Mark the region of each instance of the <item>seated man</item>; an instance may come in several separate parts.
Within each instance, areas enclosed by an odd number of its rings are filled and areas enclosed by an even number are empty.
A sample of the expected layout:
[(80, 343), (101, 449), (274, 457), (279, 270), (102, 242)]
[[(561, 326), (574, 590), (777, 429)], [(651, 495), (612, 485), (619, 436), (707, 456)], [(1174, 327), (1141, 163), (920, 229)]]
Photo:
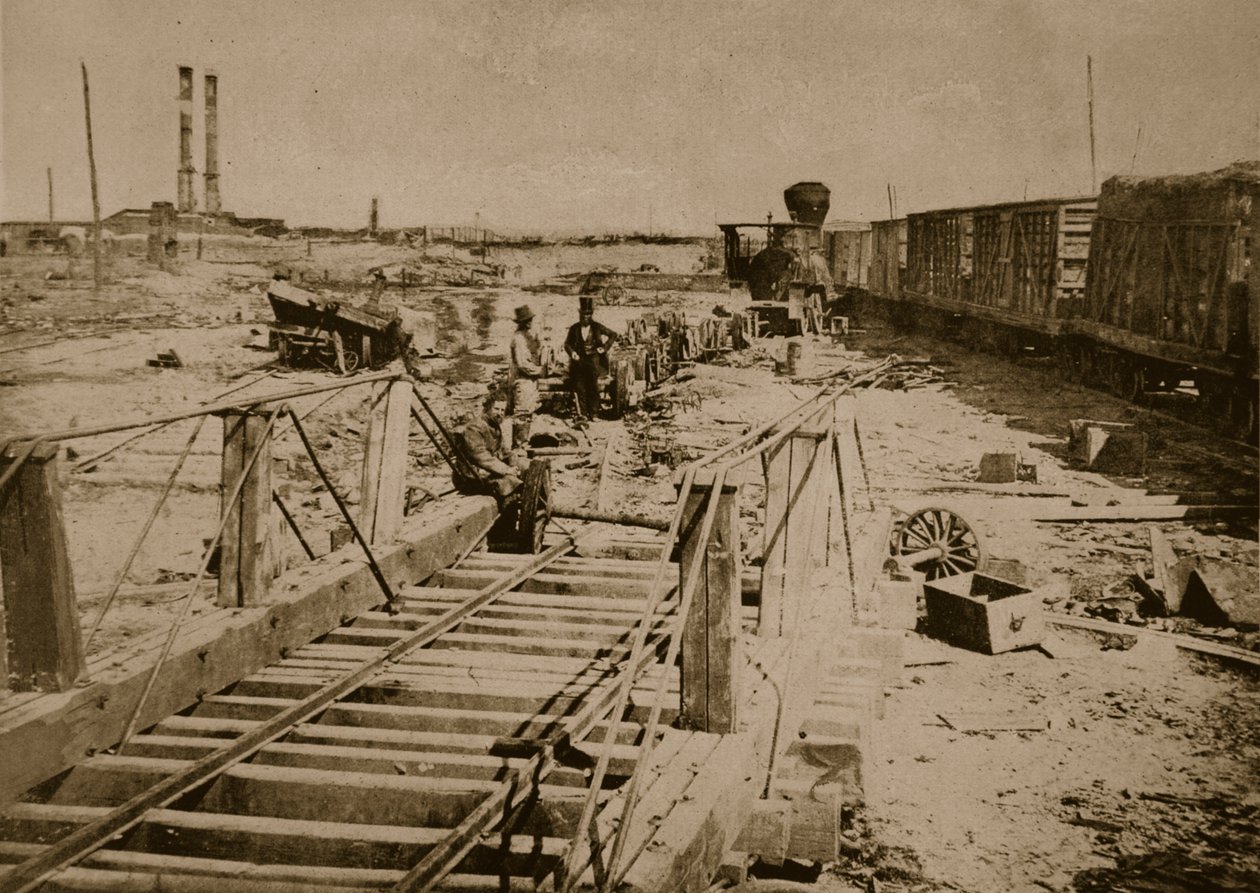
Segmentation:
[[(479, 473), (479, 482), (490, 485), (499, 496), (507, 496), (522, 484), (518, 473), (528, 465), (523, 456), (508, 453), (503, 449), (501, 427), (506, 414), (507, 398), (501, 391), (491, 390), (484, 398), (481, 412), (470, 418), (461, 431), (465, 455), (476, 467)], [(457, 478), (456, 487), (462, 490), (476, 482), (462, 481)]]

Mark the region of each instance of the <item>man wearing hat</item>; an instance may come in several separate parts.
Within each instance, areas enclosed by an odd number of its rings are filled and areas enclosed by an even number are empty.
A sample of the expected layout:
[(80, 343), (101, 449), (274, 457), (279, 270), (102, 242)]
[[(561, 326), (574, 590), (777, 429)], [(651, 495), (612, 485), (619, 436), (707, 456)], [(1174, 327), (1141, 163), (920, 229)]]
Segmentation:
[(593, 320), (594, 297), (584, 296), (580, 298), (579, 321), (570, 327), (564, 345), (565, 350), (571, 360), (569, 377), (571, 386), (577, 397), (580, 411), (586, 418), (595, 418), (600, 406), (598, 379), (599, 375), (606, 372), (608, 349), (618, 337), (613, 331)]
[(512, 448), (525, 448), (528, 444), (532, 415), (537, 411), (539, 403), (537, 380), (542, 375), (541, 346), (539, 339), (531, 330), (534, 313), (528, 305), (515, 307), (514, 316), (517, 328), (512, 337), (509, 355), (509, 383), (512, 419)]

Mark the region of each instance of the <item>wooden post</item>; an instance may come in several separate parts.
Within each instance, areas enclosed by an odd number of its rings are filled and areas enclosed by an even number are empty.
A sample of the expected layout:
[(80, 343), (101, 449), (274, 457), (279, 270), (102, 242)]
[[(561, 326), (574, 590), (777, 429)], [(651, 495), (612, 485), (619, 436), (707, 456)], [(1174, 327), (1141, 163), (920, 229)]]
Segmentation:
[(100, 209), (91, 124), (90, 99), (88, 75), (85, 63), (81, 62), (84, 97), (88, 156), (93, 213), (94, 247), (93, 251), (94, 273), (94, 289), (99, 292), (102, 278)]
[(392, 542), (402, 525), (405, 507), (406, 475), (410, 426), (411, 386), (405, 381), (385, 381), (373, 385), (362, 472), (359, 524), (364, 537), (372, 544)]
[(765, 520), (760, 619), (758, 633), (762, 636), (779, 636), (788, 634), (792, 628), (804, 589), (814, 568), (823, 555), (815, 546), (815, 508), (826, 479), (821, 472), (826, 457), (822, 455), (828, 439), (825, 429), (803, 426), (772, 450), (765, 465), (767, 502)]
[(230, 514), (221, 539), (217, 603), (225, 607), (251, 607), (265, 603), (276, 566), (270, 520), (272, 497), (271, 473), (272, 459), (269, 433), (235, 503), (229, 506), (222, 503), (233, 491), (250, 457), (259, 446), (266, 431), (266, 415), (229, 409), (222, 414), (224, 430), (221, 485), (222, 489), (221, 510)]
[(698, 551), (703, 550), (706, 556), (698, 572), (697, 590), (683, 630), (681, 676), (683, 722), (691, 729), (722, 734), (737, 731), (737, 706), (742, 696), (740, 674), (742, 666), (740, 613), (741, 593), (741, 564), (739, 530), (739, 487), (727, 482), (722, 489), (711, 535), (707, 544), (699, 541), (700, 530), (712, 490), (712, 472), (700, 472), (685, 503), (681, 532), (680, 588), (689, 585), (688, 574)]
[[(0, 496), (0, 571), (3, 577), (4, 610), (0, 614), (0, 647), (0, 673), (0, 689), (5, 678), (13, 691), (65, 691), (86, 672), (74, 587), (61, 508), (61, 492), (57, 471), (57, 445), (48, 444), (37, 447)], [(10, 466), (18, 446), (0, 457), (0, 472)]]

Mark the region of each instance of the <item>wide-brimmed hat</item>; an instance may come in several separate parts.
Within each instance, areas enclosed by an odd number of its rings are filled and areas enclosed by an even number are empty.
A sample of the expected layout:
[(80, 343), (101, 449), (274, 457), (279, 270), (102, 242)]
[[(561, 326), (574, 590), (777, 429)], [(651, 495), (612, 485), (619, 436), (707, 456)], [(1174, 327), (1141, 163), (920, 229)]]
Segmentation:
[(518, 324), (532, 320), (535, 314), (528, 305), (522, 305), (515, 308), (514, 313), (515, 320)]

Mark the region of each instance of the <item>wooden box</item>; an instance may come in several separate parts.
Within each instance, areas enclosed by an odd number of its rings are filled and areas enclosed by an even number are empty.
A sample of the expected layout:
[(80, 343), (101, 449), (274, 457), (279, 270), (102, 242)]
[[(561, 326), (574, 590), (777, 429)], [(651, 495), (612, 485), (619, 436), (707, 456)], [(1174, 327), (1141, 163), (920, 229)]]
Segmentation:
[(1039, 595), (1022, 586), (975, 572), (929, 581), (924, 588), (928, 628), (935, 635), (951, 644), (991, 654), (1039, 644), (1045, 635)]

